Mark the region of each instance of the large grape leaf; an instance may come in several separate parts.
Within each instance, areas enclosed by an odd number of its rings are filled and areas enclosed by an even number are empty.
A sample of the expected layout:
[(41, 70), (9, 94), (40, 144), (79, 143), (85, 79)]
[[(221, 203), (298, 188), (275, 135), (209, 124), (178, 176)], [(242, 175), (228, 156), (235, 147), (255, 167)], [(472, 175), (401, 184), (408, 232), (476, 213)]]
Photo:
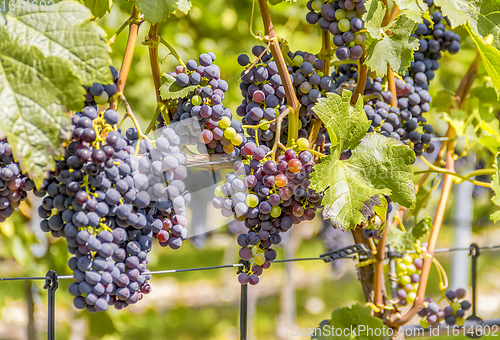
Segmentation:
[(71, 64), (60, 58), (54, 57), (40, 57), (40, 52), (33, 47), (20, 46), (10, 39), (6, 30), (0, 25), (0, 128), (5, 134), (12, 148), (15, 158), (19, 163), (24, 172), (27, 172), (39, 188), (45, 172), (54, 168), (54, 157), (61, 154), (61, 135), (65, 135), (70, 123), (69, 117), (63, 110), (63, 106), (68, 109), (77, 110), (82, 108), (84, 91), (77, 77), (73, 74)]
[(136, 0), (137, 8), (138, 6), (139, 11), (143, 13), (146, 20), (154, 24), (164, 21), (166, 21), (169, 16), (177, 11), (187, 14), (191, 8), (192, 5), (190, 0)]
[(94, 16), (98, 18), (102, 18), (106, 13), (111, 12), (111, 11), (113, 4), (113, 0), (83, 0), (85, 5), (91, 10)]
[[(387, 63), (389, 63), (393, 71), (399, 74), (404, 74), (407, 70), (413, 60), (413, 51), (418, 49), (419, 45), (418, 39), (411, 36), (418, 25), (404, 14), (399, 16), (395, 21), (388, 26), (383, 28), (382, 38), (373, 39), (369, 42), (365, 64), (380, 77), (387, 75)], [(391, 36), (385, 33), (386, 30), (392, 31)], [(376, 28), (372, 27), (373, 31)]]
[(482, 59), (485, 69), (490, 77), (493, 85), (497, 94), (497, 98), (500, 99), (500, 51), (493, 46), (487, 43), (479, 36), (475, 32), (467, 22), (466, 27), (473, 40), (477, 47)]
[(168, 74), (163, 74), (161, 78), (160, 95), (163, 100), (168, 100), (181, 98), (185, 97), (196, 89), (199, 85), (191, 85), (184, 87), (179, 86), (176, 82), (174, 77)]
[(390, 243), (394, 250), (400, 253), (410, 250), (414, 250), (414, 244), (424, 236), (425, 236), (432, 227), (432, 218), (427, 216), (423, 218), (411, 229), (405, 232), (395, 227), (389, 226), (387, 238), (387, 242)]
[(323, 217), (331, 219), (333, 224), (348, 229), (353, 229), (360, 223), (367, 220), (367, 209), (376, 195), (383, 200), (382, 195), (389, 195), (392, 201), (396, 202), (406, 207), (412, 207), (415, 202), (412, 165), (415, 160), (415, 153), (406, 145), (394, 139), (374, 133), (370, 133), (363, 138), (358, 146), (352, 150), (352, 156), (346, 160), (340, 160), (333, 154), (322, 159), (322, 163), (315, 166), (315, 170), (311, 176), (311, 188), (319, 192), (325, 191), (322, 203), (325, 207)]
[[(496, 205), (500, 207), (500, 157), (500, 153), (497, 153), (493, 166), (495, 170), (495, 174), (492, 175), (491, 187), (494, 191), (495, 195), (496, 196), (492, 197), (492, 202)], [(500, 211), (496, 211), (495, 213), (491, 214), (490, 219), (496, 223), (500, 220)]]
[(360, 140), (364, 137), (370, 126), (370, 122), (367, 119), (363, 107), (363, 99), (360, 97), (354, 107), (350, 105), (352, 94), (350, 91), (342, 91), (342, 97), (333, 93), (326, 93), (327, 97), (319, 99), (318, 103), (313, 106), (313, 110), (324, 123), (327, 127), (332, 144), (332, 154), (336, 154), (335, 158), (339, 158), (342, 151), (356, 147)]
[(0, 19), (5, 26), (10, 36), (22, 45), (31, 45), (37, 47), (45, 57), (53, 56), (62, 58), (73, 64), (72, 70), (81, 80), (84, 85), (90, 85), (94, 82), (108, 84), (113, 82), (109, 68), (110, 62), (109, 54), (110, 50), (105, 38), (107, 34), (95, 22), (91, 21), (92, 17), (90, 10), (83, 5), (73, 1), (63, 1), (50, 6), (50, 11), (38, 11), (29, 6), (24, 6), (25, 1), (16, 1), (21, 4), (13, 11), (9, 11), (8, 6), (0, 6)]
[(365, 23), (365, 27), (372, 37), (374, 39), (382, 39), (383, 35), (382, 23), (386, 12), (386, 8), (387, 8), (383, 2), (378, 0), (368, 0), (365, 5), (366, 12), (363, 16), (363, 20)]
[(423, 23), (424, 16), (428, 15), (428, 7), (426, 3), (422, 0), (395, 0), (395, 4), (400, 8), (400, 14), (405, 14), (408, 18), (417, 23)]
[(312, 339), (319, 340), (328, 340), (332, 339), (341, 340), (381, 340), (381, 334), (391, 334), (388, 330), (382, 332), (382, 328), (386, 327), (381, 319), (371, 315), (372, 309), (357, 302), (350, 307), (344, 307), (335, 309), (332, 313), (332, 317), (329, 323), (318, 329), (312, 337)]

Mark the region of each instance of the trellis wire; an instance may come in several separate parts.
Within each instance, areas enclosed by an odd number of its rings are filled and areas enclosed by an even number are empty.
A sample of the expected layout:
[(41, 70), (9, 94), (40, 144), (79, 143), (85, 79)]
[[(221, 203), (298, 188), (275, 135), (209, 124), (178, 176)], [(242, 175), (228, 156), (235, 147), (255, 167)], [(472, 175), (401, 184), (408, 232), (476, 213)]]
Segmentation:
[[(51, 270), (43, 277), (24, 277), (0, 278), (1, 281), (38, 280), (45, 280), (44, 289), (48, 289), (48, 340), (55, 340), (55, 293), (58, 287), (58, 280), (65, 279), (73, 279), (73, 275), (64, 275), (58, 276), (55, 271)], [(358, 258), (358, 254), (352, 255), (353, 249), (358, 249), (353, 252), (359, 251), (361, 257), (370, 252), (365, 250), (365, 245), (359, 244), (350, 246), (338, 250), (323, 254), (318, 257), (284, 259), (271, 261), (273, 263), (296, 262), (304, 261), (321, 260), (327, 263), (335, 260), (344, 259), (354, 259)], [(240, 310), (240, 340), (246, 340), (247, 336), (247, 329), (248, 285), (241, 285)], [(216, 269), (245, 267), (242, 262), (237, 264), (233, 264), (193, 268), (189, 268), (159, 271), (145, 272), (144, 275), (168, 274), (173, 273), (199, 271)], [(433, 253), (440, 253), (458, 251), (470, 251), (470, 247), (465, 247), (461, 248), (444, 248), (436, 249)], [(476, 248), (482, 250), (491, 250), (500, 249), (500, 245), (488, 245)], [(495, 320), (490, 320), (492, 325), (500, 325), (500, 319)], [(415, 325), (408, 325), (404, 328), (413, 328), (417, 329), (421, 326)], [(337, 257), (339, 253), (344, 255), (341, 257)], [(411, 253), (415, 251), (409, 251), (406, 253)], [(486, 320), (485, 325), (488, 324)]]

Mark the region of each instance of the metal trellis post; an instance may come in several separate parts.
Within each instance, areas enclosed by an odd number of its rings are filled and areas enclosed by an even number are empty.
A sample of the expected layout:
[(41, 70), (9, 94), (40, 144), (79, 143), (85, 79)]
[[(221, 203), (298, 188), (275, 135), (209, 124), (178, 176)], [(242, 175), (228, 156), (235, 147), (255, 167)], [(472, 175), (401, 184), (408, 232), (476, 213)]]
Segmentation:
[(246, 340), (247, 338), (247, 321), (248, 303), (247, 305), (248, 299), (248, 284), (244, 284), (246, 285), (241, 285), (241, 290), (240, 311), (240, 340)]
[(46, 275), (46, 282), (44, 288), (48, 290), (48, 334), (47, 336), (48, 340), (55, 340), (55, 293), (58, 287), (58, 277), (56, 271), (50, 270)]

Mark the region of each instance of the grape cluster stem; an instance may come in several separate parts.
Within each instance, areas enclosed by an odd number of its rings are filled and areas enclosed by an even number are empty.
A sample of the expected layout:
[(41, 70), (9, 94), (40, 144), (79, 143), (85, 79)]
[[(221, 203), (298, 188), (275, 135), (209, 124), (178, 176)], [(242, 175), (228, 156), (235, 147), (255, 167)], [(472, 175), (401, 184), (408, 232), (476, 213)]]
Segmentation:
[(292, 145), (294, 141), (298, 139), (298, 133), (299, 111), (300, 104), (294, 90), (283, 55), (281, 52), (279, 42), (273, 26), (267, 0), (258, 0), (262, 18), (265, 29), (265, 35), (269, 38), (271, 52), (276, 63), (285, 90), (287, 101), (291, 108), (292, 113), (289, 117), (288, 136), (288, 146)]
[[(129, 34), (126, 48), (123, 59), (119, 78), (117, 82), (117, 93), (123, 93), (135, 51), (135, 47), (137, 42), (139, 29), (143, 21), (137, 20), (131, 20), (129, 23)], [(115, 96), (113, 96), (110, 101), (110, 109), (117, 110), (118, 103)], [(131, 18), (136, 18), (138, 14), (136, 5), (134, 6), (132, 11)]]

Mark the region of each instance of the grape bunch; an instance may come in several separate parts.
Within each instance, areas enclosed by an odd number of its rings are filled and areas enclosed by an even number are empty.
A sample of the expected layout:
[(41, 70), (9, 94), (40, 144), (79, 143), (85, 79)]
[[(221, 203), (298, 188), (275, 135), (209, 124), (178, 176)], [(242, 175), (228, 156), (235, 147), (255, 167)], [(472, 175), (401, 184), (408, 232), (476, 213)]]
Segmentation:
[(447, 325), (452, 326), (454, 325), (463, 326), (465, 319), (465, 312), (471, 308), (471, 303), (465, 299), (466, 293), (465, 289), (460, 288), (454, 291), (450, 290), (445, 293), (446, 300), (450, 305), (444, 308), (445, 321)]
[(5, 138), (4, 140), (0, 140), (0, 223), (4, 222), (14, 211), (27, 196), (27, 192), (35, 189), (34, 183), (27, 175), (22, 173), (18, 163), (14, 161), (10, 145)]
[(445, 25), (447, 18), (444, 17), (439, 7), (435, 6), (433, 0), (425, 0), (428, 6), (432, 21), (432, 23), (425, 18), (423, 23), (419, 24), (415, 32), (412, 36), (419, 39), (419, 49), (414, 52), (414, 63), (413, 61), (407, 75), (414, 79), (415, 84), (422, 87), (427, 90), (429, 82), (435, 77), (435, 71), (439, 69), (439, 61), (442, 56), (442, 52), (448, 51), (451, 55), (460, 52), (460, 36), (452, 31), (446, 28), (450, 25)]
[(161, 220), (155, 219), (145, 209), (141, 194), (136, 188), (132, 173), (138, 169), (138, 159), (134, 155), (134, 150), (115, 128), (119, 117), (114, 109), (98, 113), (94, 106), (86, 106), (83, 111), (72, 116), (73, 129), (71, 141), (65, 151), (64, 160), (57, 162), (56, 169), (49, 177), (44, 188), (46, 194), (37, 212), (42, 219), (40, 226), (43, 231), (49, 232), (55, 237), (64, 237), (68, 244), (68, 250), (73, 255), (68, 264), (73, 273), (74, 281), (69, 288), (70, 293), (75, 297), (73, 301), (75, 307), (79, 309), (85, 308), (90, 312), (103, 312), (111, 305), (119, 309), (138, 302), (150, 289), (146, 267), (148, 260), (147, 253), (151, 250), (152, 242), (151, 237), (154, 230), (159, 231), (162, 225)]
[[(248, 128), (247, 133), (258, 140), (260, 144), (266, 144), (269, 148), (273, 146), (276, 138), (285, 145), (287, 141), (287, 131), (288, 121), (287, 116), (283, 119), (280, 136), (276, 137), (277, 124), (274, 120), (287, 109), (286, 94), (275, 61), (270, 53), (265, 53), (254, 67), (250, 68), (250, 60), (247, 54), (238, 55), (238, 63), (247, 69), (242, 72), (242, 81), (240, 88), (243, 98), (242, 103), (237, 109), (238, 116), (242, 117), (242, 122), (246, 125), (260, 126), (258, 129)], [(299, 114), (299, 125), (298, 138), (307, 138), (309, 124), (314, 115), (312, 108), (319, 98), (326, 96), (326, 92), (334, 91), (334, 83), (331, 77), (322, 73), (324, 62), (310, 53), (298, 51), (294, 53), (288, 52), (289, 62), (288, 71), (292, 80), (295, 92), (301, 104)], [(264, 52), (265, 47), (257, 45), (252, 48), (252, 54), (257, 57)]]
[(420, 324), (423, 328), (427, 328), (434, 325), (438, 325), (442, 321), (445, 319), (445, 314), (444, 310), (440, 309), (439, 305), (430, 298), (426, 298), (424, 302), (424, 308), (421, 309), (418, 314), (422, 319), (420, 320)]
[(116, 84), (120, 75), (118, 70), (112, 66), (110, 66), (113, 81), (110, 85), (105, 85), (98, 83), (93, 83), (93, 85), (89, 87), (84, 87), (86, 91), (85, 98), (85, 104), (88, 106), (103, 105), (107, 103), (112, 96), (116, 94), (117, 90), (117, 86)]
[(277, 157), (276, 161), (270, 160), (266, 155), (270, 150), (265, 145), (258, 147), (253, 143), (247, 143), (241, 150), (249, 157), (242, 161), (237, 161), (234, 165), (235, 172), (229, 173), (226, 177), (226, 183), (215, 189), (214, 207), (221, 210), (223, 216), (228, 217), (234, 216), (237, 220), (243, 220), (248, 232), (238, 236), (237, 241), (240, 247), (239, 255), (244, 260), (250, 261), (251, 265), (250, 270), (244, 271), (239, 275), (238, 279), (241, 284), (257, 284), (263, 269), (267, 269), (276, 257), (276, 251), (270, 247), (281, 242), (281, 232), (287, 232), (293, 225), (305, 220), (312, 220), (315, 216), (315, 210), (321, 205), (322, 195), (308, 188), (314, 164), (312, 154), (307, 150), (308, 142), (304, 139), (298, 139), (298, 154), (292, 149), (286, 150), (284, 154)]
[(387, 137), (391, 137), (411, 144), (417, 156), (419, 156), (424, 152), (431, 153), (435, 150), (435, 146), (431, 142), (431, 135), (433, 132), (433, 128), (421, 114), (430, 110), (431, 97), (427, 90), (420, 86), (414, 85), (412, 77), (406, 77), (404, 81), (396, 78), (395, 82), (398, 99), (398, 107), (390, 106), (393, 96), (390, 91), (382, 91), (382, 78), (369, 79), (364, 94), (372, 98), (365, 104), (364, 109), (368, 119), (371, 120), (371, 126), (368, 132), (377, 132)]
[(306, 16), (306, 21), (311, 24), (316, 24), (324, 31), (330, 32), (333, 36), (333, 43), (337, 48), (335, 53), (338, 59), (342, 61), (349, 59), (355, 61), (359, 59), (363, 52), (362, 44), (366, 41), (366, 35), (362, 31), (364, 27), (364, 22), (362, 19), (363, 14), (366, 13), (365, 4), (366, 0), (330, 0), (326, 1), (318, 0), (310, 0), (307, 4), (309, 12)]
[(418, 254), (406, 254), (401, 258), (396, 259), (396, 271), (398, 286), (397, 296), (399, 300), (399, 304), (402, 306), (413, 303), (416, 297), (416, 293), (418, 289), (423, 262), (422, 257)]
[(138, 161), (137, 168), (132, 174), (135, 188), (137, 192), (135, 203), (141, 208), (146, 208), (154, 219), (159, 219), (162, 224), (160, 230), (153, 230), (153, 236), (157, 238), (161, 246), (176, 249), (180, 248), (183, 242), (187, 237), (185, 204), (191, 200), (191, 194), (186, 189), (184, 182), (188, 174), (186, 166), (186, 157), (179, 147), (180, 139), (174, 129), (167, 127), (159, 130), (159, 137), (153, 142), (148, 139), (138, 140), (136, 131), (127, 132), (132, 148), (138, 147), (141, 155)]
[[(181, 146), (192, 145), (197, 145), (198, 152), (203, 153), (227, 154), (235, 157), (239, 155), (239, 146), (246, 142), (241, 123), (233, 118), (231, 111), (222, 104), (228, 85), (226, 81), (220, 78), (220, 69), (214, 62), (216, 58), (214, 53), (210, 52), (199, 55), (198, 62), (192, 59), (186, 62), (186, 68), (177, 65), (175, 72), (170, 73), (180, 87), (195, 86), (194, 90), (186, 97), (178, 99), (173, 105), (175, 109), (171, 126), (179, 136)], [(158, 127), (162, 129), (165, 125), (161, 116)]]

